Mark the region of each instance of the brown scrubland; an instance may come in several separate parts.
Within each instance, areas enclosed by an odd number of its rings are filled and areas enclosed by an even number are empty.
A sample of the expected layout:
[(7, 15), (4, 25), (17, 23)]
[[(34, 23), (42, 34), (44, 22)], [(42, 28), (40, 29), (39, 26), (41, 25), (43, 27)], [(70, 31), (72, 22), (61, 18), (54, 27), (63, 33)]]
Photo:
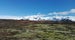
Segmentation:
[(57, 21), (43, 20), (38, 21), (24, 20), (12, 20), (0, 19), (0, 40), (75, 40), (75, 22), (71, 21)]

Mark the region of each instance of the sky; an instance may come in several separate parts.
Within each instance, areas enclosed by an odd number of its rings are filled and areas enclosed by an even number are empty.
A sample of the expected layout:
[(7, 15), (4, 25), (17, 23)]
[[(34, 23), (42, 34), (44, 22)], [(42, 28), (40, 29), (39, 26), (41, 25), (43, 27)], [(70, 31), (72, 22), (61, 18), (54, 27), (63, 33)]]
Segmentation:
[[(58, 16), (56, 15), (61, 16), (71, 16), (73, 19), (75, 15), (75, 0), (0, 0), (0, 18), (8, 18), (6, 17), (11, 18), (16, 18), (14, 19), (19, 18), (17, 19), (22, 18), (23, 15), (25, 18), (35, 17), (35, 16), (39, 17), (36, 15), (39, 15), (40, 17), (43, 16), (41, 17), (46, 16), (47, 19), (49, 15), (50, 16)], [(41, 15), (42, 16), (40, 16), (40, 15)]]

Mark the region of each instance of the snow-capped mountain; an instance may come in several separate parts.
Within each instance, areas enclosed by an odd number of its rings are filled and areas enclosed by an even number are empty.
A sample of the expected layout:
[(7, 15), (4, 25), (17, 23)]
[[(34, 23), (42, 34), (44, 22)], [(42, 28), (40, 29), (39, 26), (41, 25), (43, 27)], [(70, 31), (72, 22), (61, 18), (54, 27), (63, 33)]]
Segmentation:
[(32, 20), (36, 20), (34, 21), (41, 20), (55, 20), (53, 21), (64, 19), (69, 19), (73, 21), (75, 21), (75, 16), (53, 16), (41, 15), (32, 15), (30, 16), (0, 16), (0, 19), (11, 19), (22, 20), (20, 19), (27, 20), (25, 19)]

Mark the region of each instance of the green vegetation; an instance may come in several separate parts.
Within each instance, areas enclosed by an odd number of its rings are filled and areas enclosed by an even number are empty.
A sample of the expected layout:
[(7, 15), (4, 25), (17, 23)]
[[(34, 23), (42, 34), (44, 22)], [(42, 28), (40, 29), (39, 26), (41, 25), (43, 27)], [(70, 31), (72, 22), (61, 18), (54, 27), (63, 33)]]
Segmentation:
[[(12, 24), (9, 24), (5, 26), (4, 25), (6, 24), (2, 25), (5, 27), (2, 27), (0, 25), (0, 40), (75, 40), (75, 24), (30, 24), (30, 23), (26, 25), (21, 25), (17, 24), (17, 26), (15, 22), (15, 24), (10, 23)], [(11, 27), (10, 28), (10, 26), (11, 26)]]

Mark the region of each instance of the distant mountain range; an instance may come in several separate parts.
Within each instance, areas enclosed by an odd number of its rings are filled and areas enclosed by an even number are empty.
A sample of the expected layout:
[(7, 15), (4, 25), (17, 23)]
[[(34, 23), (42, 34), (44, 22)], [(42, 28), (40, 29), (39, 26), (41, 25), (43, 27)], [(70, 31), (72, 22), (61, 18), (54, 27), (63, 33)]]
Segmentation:
[(46, 16), (38, 15), (35, 15), (31, 16), (0, 16), (0, 19), (7, 19), (20, 20), (32, 20), (36, 21), (41, 20), (50, 20), (55, 21), (59, 21), (63, 19), (68, 19), (74, 21), (75, 21), (75, 16)]

